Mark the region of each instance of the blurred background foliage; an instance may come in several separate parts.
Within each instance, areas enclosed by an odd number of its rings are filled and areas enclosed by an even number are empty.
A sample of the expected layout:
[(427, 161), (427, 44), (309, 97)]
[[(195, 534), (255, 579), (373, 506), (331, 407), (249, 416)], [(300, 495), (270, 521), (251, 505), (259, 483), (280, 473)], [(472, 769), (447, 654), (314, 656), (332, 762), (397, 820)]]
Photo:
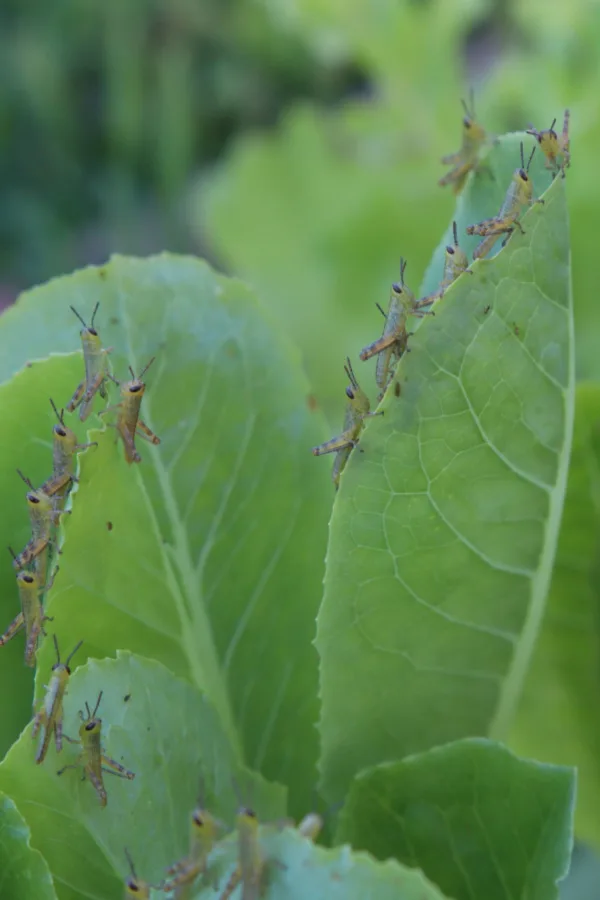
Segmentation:
[[(452, 215), (454, 196), (436, 184), (444, 170), (438, 158), (459, 148), (462, 111), (459, 101), (474, 86), (478, 117), (491, 134), (524, 128), (531, 121), (541, 130), (570, 106), (573, 165), (568, 174), (579, 378), (600, 378), (600, 305), (597, 300), (595, 255), (600, 222), (600, 180), (597, 176), (597, 149), (600, 145), (600, 2), (593, 0), (548, 3), (535, 0), (185, 0), (5, 0), (0, 9), (0, 303), (9, 303), (19, 290), (86, 263), (101, 262), (112, 252), (147, 253), (162, 249), (196, 252), (253, 282), (267, 305), (300, 346), (318, 401), (337, 428), (345, 385), (341, 362), (378, 334), (381, 324), (373, 303), (385, 301), (401, 255), (408, 259), (407, 282), (417, 289), (433, 250)], [(586, 873), (593, 863), (583, 852), (565, 897), (600, 897)]]

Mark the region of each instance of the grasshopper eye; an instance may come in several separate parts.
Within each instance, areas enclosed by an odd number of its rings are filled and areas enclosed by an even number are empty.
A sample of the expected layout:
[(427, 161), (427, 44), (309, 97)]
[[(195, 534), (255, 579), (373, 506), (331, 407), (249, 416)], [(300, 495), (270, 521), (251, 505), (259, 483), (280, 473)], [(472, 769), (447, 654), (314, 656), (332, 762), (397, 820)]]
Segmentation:
[(53, 431), (54, 429), (55, 435), (56, 434), (61, 437), (66, 437), (66, 432), (62, 426), (58, 425), (55, 425)]
[(244, 808), (242, 811), (242, 815), (252, 819), (257, 819), (257, 816), (255, 811), (249, 808)]
[(349, 399), (352, 400), (355, 398), (355, 394), (350, 386), (349, 385), (346, 389), (346, 394)]
[(22, 581), (28, 584), (33, 584), (34, 580), (33, 576), (28, 573), (23, 573), (21, 577)]
[(98, 332), (94, 329), (92, 328), (88, 328), (87, 330), (89, 334), (95, 337), (99, 336), (98, 335)]
[(393, 282), (392, 287), (393, 292), (397, 294), (401, 294), (403, 290), (402, 285), (398, 283), (394, 283)]
[(27, 501), (32, 504), (36, 504), (40, 503), (40, 499), (36, 495), (32, 493), (28, 493), (27, 496)]
[(92, 720), (85, 725), (85, 730), (87, 731), (91, 731), (95, 728), (97, 723), (96, 720)]
[(528, 176), (524, 169), (520, 169), (519, 172), (519, 176), (523, 181), (527, 182), (528, 180)]
[(203, 827), (205, 823), (199, 813), (195, 813), (197, 814), (194, 814), (193, 819), (194, 823), (199, 827)]
[(455, 251), (455, 248), (449, 245), (446, 248), (446, 253), (450, 255), (454, 255)]
[(132, 393), (136, 393), (142, 390), (143, 385), (139, 383), (138, 383), (131, 385), (129, 388), (129, 392)]
[(466, 129), (470, 129), (472, 126), (472, 122), (469, 118), (465, 117), (463, 120), (463, 125)]
[(131, 879), (129, 881), (128, 879), (126, 886), (129, 891), (133, 893), (138, 893), (140, 890), (138, 883)]

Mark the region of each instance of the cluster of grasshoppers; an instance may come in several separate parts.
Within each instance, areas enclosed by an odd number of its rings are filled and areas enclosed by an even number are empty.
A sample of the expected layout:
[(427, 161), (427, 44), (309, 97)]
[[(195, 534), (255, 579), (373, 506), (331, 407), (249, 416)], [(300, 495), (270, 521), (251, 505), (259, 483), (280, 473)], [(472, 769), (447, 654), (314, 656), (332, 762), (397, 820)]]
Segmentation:
[[(359, 352), (362, 361), (377, 355), (376, 376), (379, 403), (392, 381), (398, 361), (410, 349), (407, 342), (412, 333), (406, 329), (409, 317), (419, 318), (434, 314), (433, 306), (443, 297), (446, 290), (463, 274), (472, 274), (466, 254), (459, 246), (456, 221), (453, 225), (453, 244), (446, 246), (442, 279), (437, 290), (418, 300), (403, 280), (407, 262), (401, 261), (399, 282), (392, 284), (387, 313), (377, 304), (385, 320), (382, 336)], [(498, 214), (466, 228), (467, 235), (479, 235), (482, 239), (473, 252), (473, 260), (483, 259), (503, 236), (503, 248), (516, 228), (524, 233), (520, 220), (521, 211), (544, 201), (534, 197), (529, 168), (536, 149), (535, 143), (526, 164), (522, 142), (520, 148), (520, 164), (513, 174)], [(342, 433), (311, 450), (315, 456), (336, 453), (332, 478), (337, 490), (341, 474), (353, 449), (358, 445), (366, 418), (384, 414), (383, 409), (371, 413), (369, 398), (360, 387), (348, 357), (344, 368), (349, 381), (346, 391), (348, 399)], [(472, 92), (469, 107), (463, 99), (464, 110), (462, 144), (459, 151), (443, 158), (441, 163), (452, 166), (450, 170), (438, 183), (441, 187), (452, 183), (455, 194), (460, 193), (470, 172), (480, 171), (479, 156), (489, 137), (475, 116)], [(566, 168), (570, 167), (569, 109), (564, 114), (562, 134), (554, 130), (556, 118), (548, 129), (539, 132), (531, 124), (526, 133), (534, 137), (545, 158), (545, 165), (554, 178), (560, 174), (564, 179)], [(400, 383), (396, 382), (396, 394), (400, 394)]]
[[(31, 668), (35, 667), (39, 638), (45, 634), (44, 623), (53, 619), (44, 612), (44, 599), (54, 580), (59, 566), (50, 574), (57, 528), (62, 515), (68, 512), (64, 507), (72, 485), (77, 479), (75, 475), (77, 452), (96, 445), (97, 441), (79, 445), (75, 432), (65, 423), (65, 409), (59, 411), (51, 398), (51, 404), (58, 421), (53, 428), (53, 472), (38, 489), (17, 469), (28, 488), (26, 499), (30, 521), (31, 537), (19, 554), (12, 552), (21, 610), (0, 639), (1, 647), (23, 629), (25, 633), (25, 664)], [(98, 695), (93, 711), (86, 702), (85, 712), (80, 712), (81, 722), (78, 741), (63, 734), (63, 702), (71, 672), (70, 662), (82, 642), (73, 649), (65, 661), (61, 662), (57, 636), (53, 635), (57, 661), (53, 667), (42, 705), (35, 715), (32, 731), (33, 738), (41, 733), (35, 759), (36, 764), (44, 763), (53, 734), (57, 753), (62, 750), (63, 739), (80, 745), (81, 749), (77, 762), (63, 767), (58, 774), (72, 768), (80, 768), (95, 790), (102, 807), (108, 802), (103, 780), (103, 771), (133, 780), (134, 774), (103, 753), (101, 742), (102, 721), (97, 714), (103, 692)], [(96, 395), (107, 399), (107, 381), (114, 381), (121, 389), (120, 403), (103, 410), (100, 415), (112, 409), (119, 411), (114, 426), (123, 443), (127, 462), (140, 462), (141, 458), (135, 446), (135, 436), (139, 435), (154, 444), (161, 442), (138, 417), (145, 386), (142, 377), (153, 359), (139, 376), (123, 382), (117, 381), (107, 368), (108, 349), (104, 349), (94, 322), (98, 307), (97, 303), (89, 327), (76, 310), (72, 309), (83, 325), (81, 332), (85, 370), (85, 376), (65, 408), (71, 413), (78, 409), (80, 421), (84, 422), (91, 414)]]
[[(201, 797), (190, 815), (190, 840), (188, 853), (168, 869), (164, 880), (158, 884), (152, 885), (138, 877), (130, 853), (124, 850), (131, 871), (125, 882), (125, 898), (137, 897), (149, 900), (151, 889), (171, 893), (174, 900), (188, 900), (193, 896), (192, 891), (202, 884), (210, 884), (218, 891), (218, 875), (211, 865), (211, 855), (220, 842), (218, 837), (227, 827), (211, 814)], [(263, 891), (267, 865), (276, 861), (272, 860), (268, 863), (260, 846), (258, 817), (253, 809), (241, 802), (236, 815), (235, 828), (237, 840), (237, 863), (217, 900), (228, 900), (238, 885), (242, 885), (242, 900), (257, 900)], [(313, 842), (323, 829), (323, 818), (315, 811), (305, 816), (297, 827), (299, 833)], [(290, 819), (275, 823), (276, 828), (295, 825)], [(240, 791), (233, 782), (239, 797)]]

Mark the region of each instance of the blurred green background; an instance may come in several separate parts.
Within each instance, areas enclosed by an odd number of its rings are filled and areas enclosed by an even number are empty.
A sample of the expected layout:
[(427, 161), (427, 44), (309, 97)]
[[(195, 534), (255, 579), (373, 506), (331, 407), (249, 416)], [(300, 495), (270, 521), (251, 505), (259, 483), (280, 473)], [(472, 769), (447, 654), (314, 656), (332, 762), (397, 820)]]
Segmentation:
[[(533, 0), (163, 0), (3, 0), (0, 17), (0, 304), (8, 304), (21, 289), (82, 265), (104, 261), (111, 252), (147, 254), (161, 249), (197, 253), (254, 283), (276, 318), (300, 345), (316, 399), (337, 428), (345, 383), (341, 363), (381, 330), (374, 302), (384, 303), (401, 255), (408, 259), (407, 282), (417, 290), (432, 252), (452, 216), (454, 196), (436, 184), (444, 170), (438, 158), (459, 148), (462, 110), (459, 101), (474, 86), (478, 118), (492, 134), (534, 125), (545, 129), (570, 106), (572, 163), (567, 182), (571, 218), (578, 377), (599, 378), (600, 305), (596, 296), (596, 261), (600, 208), (597, 148), (600, 144), (600, 4), (594, 0), (549, 3)], [(600, 898), (600, 874), (584, 848), (576, 854), (573, 874), (563, 893), (566, 898)]]

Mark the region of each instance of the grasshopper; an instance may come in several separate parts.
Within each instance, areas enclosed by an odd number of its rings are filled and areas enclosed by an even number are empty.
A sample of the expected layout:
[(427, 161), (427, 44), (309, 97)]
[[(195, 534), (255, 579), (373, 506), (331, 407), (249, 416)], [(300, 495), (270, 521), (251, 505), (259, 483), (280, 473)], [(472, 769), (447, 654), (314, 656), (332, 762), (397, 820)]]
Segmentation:
[(381, 399), (393, 375), (393, 370), (396, 363), (407, 350), (407, 345), (410, 334), (406, 329), (406, 324), (409, 314), (420, 318), (426, 315), (435, 315), (432, 311), (418, 308), (415, 296), (406, 285), (404, 281), (404, 274), (406, 266), (406, 261), (401, 259), (400, 272), (400, 282), (392, 283), (389, 305), (387, 315), (379, 305), (378, 307), (385, 319), (384, 331), (381, 337), (363, 349), (360, 354), (360, 359), (364, 361), (377, 354), (376, 381), (379, 388)]
[(442, 298), (447, 289), (462, 273), (473, 274), (468, 268), (469, 264), (466, 253), (461, 249), (458, 242), (457, 225), (456, 221), (453, 221), (453, 245), (447, 245), (445, 251), (443, 275), (440, 287), (435, 291), (417, 302), (415, 306), (419, 309), (427, 306), (431, 306), (434, 302)]
[(555, 118), (548, 130), (538, 131), (531, 124), (527, 132), (535, 137), (541, 150), (546, 158), (545, 167), (552, 172), (553, 179), (560, 173), (565, 178), (565, 169), (570, 167), (570, 147), (569, 130), (570, 110), (565, 109), (562, 132), (560, 136), (554, 131)]
[(452, 166), (449, 172), (439, 180), (438, 184), (442, 186), (453, 184), (454, 193), (459, 194), (464, 186), (469, 172), (477, 168), (479, 152), (486, 140), (487, 136), (485, 130), (477, 121), (475, 115), (473, 90), (470, 94), (470, 110), (464, 100), (460, 100), (465, 112), (463, 120), (462, 146), (458, 152), (446, 156), (441, 159), (442, 164)]
[(41, 708), (35, 716), (32, 731), (32, 736), (34, 740), (41, 726), (43, 731), (35, 760), (38, 765), (44, 761), (49, 746), (52, 733), (54, 733), (56, 750), (58, 754), (62, 749), (63, 701), (71, 672), (70, 661), (82, 644), (81, 640), (69, 655), (63, 664), (60, 660), (60, 654), (56, 635), (53, 635), (57, 658), (57, 662), (52, 668), (52, 676), (45, 695)]
[(16, 470), (29, 489), (26, 498), (29, 511), (31, 530), (31, 538), (21, 552), (14, 557), (13, 565), (16, 570), (22, 569), (36, 560), (36, 568), (40, 583), (44, 585), (47, 560), (47, 548), (51, 541), (51, 532), (59, 517), (63, 512), (57, 509), (56, 499), (47, 495), (42, 489), (36, 490), (30, 480), (24, 476), (21, 470)]
[(219, 900), (228, 900), (238, 884), (242, 884), (241, 900), (258, 900), (262, 886), (265, 867), (265, 860), (261, 851), (259, 841), (259, 823), (256, 813), (250, 808), (242, 807), (237, 811), (236, 822), (238, 834), (238, 863), (224, 888)]
[(97, 446), (97, 442), (91, 442), (83, 444), (78, 444), (76, 434), (64, 424), (64, 410), (59, 411), (51, 398), (50, 402), (58, 420), (58, 424), (53, 427), (53, 474), (39, 489), (49, 496), (61, 493), (73, 482), (77, 480), (74, 475), (75, 463), (75, 453), (91, 446)]
[(477, 247), (472, 255), (474, 259), (482, 258), (491, 248), (495, 242), (502, 234), (506, 235), (502, 246), (504, 246), (517, 226), (524, 235), (524, 230), (519, 220), (520, 211), (523, 206), (529, 207), (536, 203), (545, 203), (542, 199), (533, 199), (533, 186), (528, 174), (531, 161), (535, 152), (535, 145), (525, 167), (522, 141), (520, 145), (521, 161), (521, 167), (514, 171), (511, 181), (498, 215), (467, 227), (466, 231), (468, 235), (476, 234), (485, 238)]
[(107, 806), (107, 795), (103, 780), (103, 772), (131, 780), (135, 777), (134, 773), (128, 770), (119, 763), (104, 754), (101, 744), (101, 734), (102, 720), (96, 715), (104, 692), (100, 691), (93, 713), (90, 711), (89, 704), (85, 703), (87, 718), (80, 712), (82, 723), (79, 729), (79, 740), (75, 740), (64, 735), (65, 739), (72, 743), (80, 744), (82, 748), (77, 762), (64, 767), (56, 773), (61, 776), (67, 769), (83, 768), (85, 778), (89, 779), (96, 792), (102, 807)]
[[(6, 631), (0, 638), (0, 646), (6, 645), (20, 630), (24, 629), (26, 634), (25, 653), (25, 664), (33, 668), (35, 664), (35, 656), (40, 634), (45, 634), (43, 626), (44, 621), (52, 621), (52, 617), (45, 616), (41, 602), (41, 595), (45, 588), (40, 582), (36, 574), (28, 571), (19, 571), (16, 578), (20, 602), (21, 610)], [(50, 590), (56, 571), (46, 589)]]
[(128, 381), (120, 382), (111, 375), (107, 376), (119, 386), (121, 391), (121, 399), (120, 403), (107, 408), (104, 412), (114, 409), (119, 409), (119, 414), (115, 427), (123, 441), (125, 452), (125, 458), (128, 463), (141, 462), (141, 457), (136, 448), (135, 443), (136, 435), (155, 445), (160, 444), (160, 440), (139, 417), (140, 408), (146, 386), (142, 379), (142, 377), (155, 360), (154, 356), (136, 378), (133, 369), (129, 367), (132, 379)]
[(80, 314), (71, 306), (72, 311), (83, 325), (80, 333), (82, 342), (85, 371), (85, 378), (78, 386), (67, 406), (67, 411), (72, 412), (79, 407), (79, 417), (82, 422), (86, 420), (92, 411), (94, 397), (98, 392), (104, 400), (107, 396), (105, 382), (107, 373), (106, 362), (106, 355), (111, 352), (111, 348), (106, 349), (102, 348), (101, 340), (97, 331), (94, 326), (95, 317), (99, 306), (99, 301), (94, 308), (89, 327)]
[(200, 795), (191, 816), (190, 827), (190, 849), (188, 855), (174, 864), (166, 871), (170, 877), (163, 885), (163, 890), (168, 891), (174, 890), (174, 900), (186, 900), (190, 895), (191, 886), (199, 875), (205, 876), (207, 872), (208, 858), (215, 845), (218, 832), (225, 826), (209, 812), (202, 799), (203, 790), (201, 785)]
[(148, 883), (138, 878), (132, 859), (127, 848), (123, 848), (130, 868), (130, 874), (125, 881), (125, 885), (124, 900), (131, 900), (131, 898), (139, 898), (139, 900), (149, 900), (151, 887)]
[(366, 418), (382, 414), (383, 412), (376, 413), (370, 412), (370, 403), (367, 396), (360, 387), (354, 374), (350, 359), (348, 357), (344, 369), (350, 383), (346, 389), (348, 401), (342, 433), (326, 442), (313, 448), (312, 453), (316, 456), (336, 452), (336, 457), (332, 473), (332, 478), (337, 490), (340, 476), (353, 448), (358, 444), (359, 436)]

